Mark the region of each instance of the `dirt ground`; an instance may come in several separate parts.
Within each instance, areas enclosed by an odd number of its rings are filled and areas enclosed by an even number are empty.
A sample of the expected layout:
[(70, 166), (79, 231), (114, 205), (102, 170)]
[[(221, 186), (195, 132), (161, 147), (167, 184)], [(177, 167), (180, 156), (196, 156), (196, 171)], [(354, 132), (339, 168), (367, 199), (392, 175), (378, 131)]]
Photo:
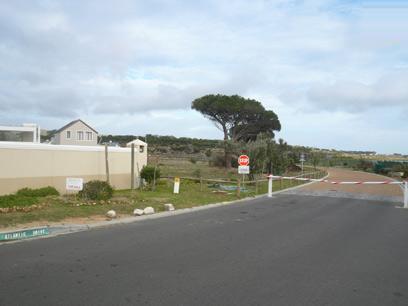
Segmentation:
[[(302, 190), (309, 191), (338, 191), (352, 193), (357, 193), (374, 195), (389, 196), (400, 196), (403, 194), (401, 188), (397, 185), (337, 185), (321, 182), (323, 183), (316, 183), (303, 187)], [(336, 168), (328, 168), (327, 170), (329, 174), (328, 180), (333, 181), (388, 181), (392, 179), (380, 175), (344, 169)]]
[[(16, 226), (3, 227), (5, 228), (0, 227), (0, 230), (5, 230), (9, 231), (20, 230), (39, 227), (47, 227), (70, 225), (82, 225), (94, 223), (107, 220), (109, 219), (104, 216), (100, 216), (95, 216), (87, 217), (67, 218), (58, 222), (51, 222), (43, 220), (44, 221), (36, 221), (22, 224), (14, 225)], [(118, 219), (122, 216), (117, 216), (117, 220)]]

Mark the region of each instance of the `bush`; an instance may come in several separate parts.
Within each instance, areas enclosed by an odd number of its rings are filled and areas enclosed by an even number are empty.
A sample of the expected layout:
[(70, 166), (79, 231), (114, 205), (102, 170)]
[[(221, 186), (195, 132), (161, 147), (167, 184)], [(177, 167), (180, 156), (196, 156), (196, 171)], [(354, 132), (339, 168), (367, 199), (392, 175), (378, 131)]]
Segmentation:
[(107, 200), (113, 197), (113, 189), (110, 184), (104, 181), (94, 180), (84, 183), (83, 190), (78, 193), (79, 197), (86, 199), (95, 200)]
[(16, 194), (20, 196), (31, 197), (42, 197), (54, 195), (58, 196), (59, 194), (59, 192), (53, 187), (50, 186), (46, 187), (36, 189), (26, 188), (25, 188), (18, 190)]
[(200, 177), (202, 176), (201, 169), (195, 169), (193, 173), (193, 176), (198, 178), (202, 178)]
[(38, 199), (35, 197), (29, 197), (17, 195), (13, 194), (14, 195), (8, 195), (0, 196), (0, 208), (12, 207), (17, 206), (30, 206), (38, 203)]
[(193, 157), (192, 156), (189, 160), (192, 164), (196, 164), (197, 162), (197, 158)]
[(210, 166), (217, 167), (225, 167), (225, 159), (224, 155), (223, 155), (219, 153), (214, 153), (216, 154), (212, 154), (210, 162)]
[[(155, 167), (153, 166), (147, 165), (143, 167), (140, 174), (141, 178), (148, 182), (150, 185), (153, 181), (154, 179)], [(156, 168), (156, 174), (155, 176), (157, 182), (160, 177), (160, 169), (158, 168)]]

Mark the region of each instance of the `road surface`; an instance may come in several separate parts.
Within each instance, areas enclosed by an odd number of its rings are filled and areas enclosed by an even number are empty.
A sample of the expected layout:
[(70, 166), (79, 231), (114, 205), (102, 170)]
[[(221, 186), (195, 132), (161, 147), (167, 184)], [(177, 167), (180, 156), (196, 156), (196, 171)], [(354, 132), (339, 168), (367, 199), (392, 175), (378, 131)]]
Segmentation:
[[(314, 183), (295, 190), (288, 191), (287, 193), (293, 194), (335, 197), (350, 198), (368, 200), (372, 200), (399, 203), (402, 205), (403, 201), (403, 192), (400, 185), (391, 185), (387, 184), (383, 185), (336, 185), (322, 182), (320, 183)], [(375, 174), (338, 168), (328, 168), (329, 175), (328, 180), (337, 182), (346, 181), (369, 181), (373, 182), (380, 181), (390, 181), (390, 178)]]
[[(340, 191), (348, 193), (367, 194), (371, 195), (386, 196), (402, 196), (402, 189), (397, 185), (335, 185), (324, 183), (316, 183), (302, 188), (303, 190), (314, 191)], [(329, 173), (328, 180), (333, 181), (374, 181), (372, 182), (381, 181), (387, 181), (391, 180), (390, 178), (372, 173), (363, 172), (359, 171), (353, 171), (348, 169), (338, 168), (329, 168), (328, 171)]]
[(263, 198), (191, 213), (103, 228), (50, 238), (0, 245), (0, 305), (315, 305), (408, 305), (408, 211), (386, 203), (326, 197), (299, 196), (280, 194), (272, 199)]

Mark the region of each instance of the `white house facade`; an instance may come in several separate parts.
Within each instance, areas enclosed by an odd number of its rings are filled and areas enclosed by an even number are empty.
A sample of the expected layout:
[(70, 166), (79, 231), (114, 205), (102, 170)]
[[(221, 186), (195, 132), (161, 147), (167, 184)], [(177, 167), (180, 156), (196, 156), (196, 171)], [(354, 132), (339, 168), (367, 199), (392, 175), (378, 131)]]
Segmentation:
[(90, 126), (80, 119), (71, 122), (66, 125), (58, 130), (56, 132), (54, 136), (51, 141), (52, 144), (65, 145), (75, 145), (90, 146), (97, 145), (98, 139), (98, 132)]

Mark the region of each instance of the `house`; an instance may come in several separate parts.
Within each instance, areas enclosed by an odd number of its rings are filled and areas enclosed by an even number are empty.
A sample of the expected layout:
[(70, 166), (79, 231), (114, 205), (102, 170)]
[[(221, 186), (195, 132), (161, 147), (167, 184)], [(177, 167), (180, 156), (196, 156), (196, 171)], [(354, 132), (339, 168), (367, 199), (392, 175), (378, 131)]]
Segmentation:
[(92, 146), (97, 145), (98, 139), (98, 132), (83, 121), (80, 118), (69, 123), (56, 131), (54, 136), (51, 142), (52, 144), (65, 145), (73, 145)]
[(40, 127), (36, 124), (26, 123), (20, 126), (0, 126), (0, 141), (24, 142), (40, 143), (40, 136), (41, 132)]

